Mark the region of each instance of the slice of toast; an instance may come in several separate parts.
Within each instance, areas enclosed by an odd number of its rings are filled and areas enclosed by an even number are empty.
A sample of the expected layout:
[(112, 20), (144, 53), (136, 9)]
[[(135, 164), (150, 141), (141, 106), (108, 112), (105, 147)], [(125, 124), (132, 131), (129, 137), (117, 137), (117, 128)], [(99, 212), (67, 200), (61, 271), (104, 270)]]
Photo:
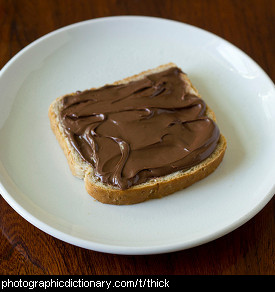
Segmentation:
[[(80, 92), (76, 92), (71, 94), (62, 96), (58, 98), (50, 105), (49, 112), (49, 116), (51, 127), (60, 145), (64, 152), (73, 175), (84, 180), (86, 189), (89, 194), (97, 200), (103, 203), (119, 205), (136, 204), (151, 199), (163, 197), (185, 188), (204, 178), (213, 172), (219, 165), (223, 159), (226, 148), (226, 139), (220, 132), (214, 148), (211, 153), (200, 162), (187, 168), (177, 169), (159, 176), (150, 176), (144, 181), (140, 183), (132, 184), (128, 187), (119, 187), (119, 185), (112, 184), (100, 179), (92, 159), (88, 161), (75, 146), (72, 142), (64, 125), (61, 113), (64, 109), (64, 101), (68, 96), (72, 98), (77, 96)], [(175, 64), (169, 63), (122, 80), (106, 86), (114, 86), (127, 85), (133, 82), (139, 81), (153, 74), (157, 74), (171, 68), (177, 68)], [(192, 84), (185, 73), (180, 71), (180, 77), (184, 84), (184, 91), (183, 96), (188, 94), (197, 97), (202, 100), (197, 90)], [(205, 104), (204, 117), (212, 121), (216, 124), (216, 118), (214, 112)], [(98, 89), (102, 88), (94, 88), (84, 91), (95, 93)], [(91, 153), (95, 153), (97, 149), (91, 149)], [(95, 144), (91, 144), (91, 147), (97, 148)], [(171, 155), (168, 148), (167, 156)]]

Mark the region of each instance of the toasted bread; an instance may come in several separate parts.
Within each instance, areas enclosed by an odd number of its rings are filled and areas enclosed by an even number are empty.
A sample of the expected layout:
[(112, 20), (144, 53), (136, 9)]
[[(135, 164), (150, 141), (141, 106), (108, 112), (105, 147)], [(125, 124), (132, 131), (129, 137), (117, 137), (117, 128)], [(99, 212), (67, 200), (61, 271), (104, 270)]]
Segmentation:
[[(93, 166), (82, 158), (78, 151), (73, 146), (67, 136), (60, 117), (60, 113), (62, 110), (65, 95), (54, 100), (49, 109), (49, 116), (51, 127), (68, 161), (69, 166), (73, 175), (84, 180), (86, 189), (88, 193), (97, 200), (103, 203), (118, 205), (124, 205), (140, 203), (150, 199), (160, 198), (168, 195), (185, 188), (204, 178), (216, 170), (223, 158), (226, 150), (226, 140), (224, 136), (220, 134), (216, 148), (208, 157), (198, 164), (188, 169), (180, 170), (163, 176), (150, 178), (147, 181), (140, 184), (131, 186), (125, 189), (121, 189), (116, 186), (104, 183), (95, 176), (95, 170)], [(126, 84), (130, 82), (140, 80), (148, 75), (160, 72), (177, 65), (170, 63), (158, 67), (124, 79), (113, 83), (112, 85), (117, 85)], [(181, 76), (185, 83), (187, 93), (195, 95), (201, 98), (197, 90), (184, 72)], [(216, 122), (216, 118), (214, 113), (206, 104), (206, 110), (205, 115)], [(88, 90), (96, 90), (96, 88), (92, 88)], [(70, 95), (75, 95), (75, 92)]]

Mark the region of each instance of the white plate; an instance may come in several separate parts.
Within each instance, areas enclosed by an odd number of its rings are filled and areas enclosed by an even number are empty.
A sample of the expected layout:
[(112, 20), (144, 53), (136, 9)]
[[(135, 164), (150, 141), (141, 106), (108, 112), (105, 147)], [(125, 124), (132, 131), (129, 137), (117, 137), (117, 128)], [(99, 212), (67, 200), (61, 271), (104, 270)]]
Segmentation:
[[(233, 230), (251, 218), (264, 207), (274, 194), (275, 172), (275, 95), (274, 84), (257, 64), (241, 51), (221, 38), (198, 28), (178, 22), (158, 18), (122, 16), (98, 19), (75, 24), (58, 30), (43, 37), (28, 46), (11, 59), (0, 72), (0, 193), (15, 210), (33, 225), (57, 238), (78, 246), (102, 252), (122, 254), (150, 254), (176, 251), (196, 246), (215, 239)], [(72, 176), (64, 156), (50, 128), (47, 114), (50, 103), (60, 95), (112, 82), (167, 62), (174, 62), (187, 73), (206, 101), (216, 113), (219, 125), (228, 142), (228, 148), (223, 163), (211, 176), (185, 190), (161, 199), (130, 206), (116, 206), (100, 204), (87, 194), (82, 181)]]

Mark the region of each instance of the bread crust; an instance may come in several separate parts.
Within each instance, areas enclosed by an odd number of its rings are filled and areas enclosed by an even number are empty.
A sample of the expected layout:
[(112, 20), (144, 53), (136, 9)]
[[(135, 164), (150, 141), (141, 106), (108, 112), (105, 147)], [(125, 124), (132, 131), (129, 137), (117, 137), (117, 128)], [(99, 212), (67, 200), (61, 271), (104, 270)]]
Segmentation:
[[(185, 188), (206, 177), (214, 171), (222, 161), (226, 150), (227, 144), (225, 137), (221, 134), (216, 148), (210, 156), (202, 162), (186, 171), (178, 171), (172, 174), (157, 178), (150, 179), (148, 182), (122, 190), (113, 186), (103, 184), (94, 176), (92, 166), (83, 160), (74, 148), (70, 143), (66, 135), (59, 118), (59, 113), (62, 109), (62, 99), (65, 95), (58, 98), (50, 105), (48, 113), (52, 130), (56, 137), (67, 159), (72, 174), (80, 179), (84, 179), (85, 187), (89, 195), (101, 202), (106, 204), (121, 205), (127, 205), (140, 203), (152, 199), (161, 198)], [(172, 67), (177, 67), (174, 63), (170, 63), (142, 72), (138, 74), (113, 83), (112, 85), (123, 84), (140, 79), (147, 75), (162, 71)], [(195, 94), (200, 97), (199, 93), (188, 78), (186, 74), (182, 74), (182, 77), (189, 86), (188, 92)], [(206, 111), (206, 115), (216, 122), (216, 118), (214, 112), (207, 106)], [(97, 88), (90, 88), (93, 90)]]

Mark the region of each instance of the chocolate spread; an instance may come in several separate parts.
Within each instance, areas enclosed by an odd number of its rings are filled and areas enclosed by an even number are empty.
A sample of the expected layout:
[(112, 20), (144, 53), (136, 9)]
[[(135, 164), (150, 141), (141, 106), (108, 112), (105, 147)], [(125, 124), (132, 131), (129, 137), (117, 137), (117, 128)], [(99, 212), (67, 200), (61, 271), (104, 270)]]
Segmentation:
[(104, 183), (123, 189), (148, 181), (148, 179), (167, 175), (179, 170), (185, 170), (199, 163), (208, 157), (215, 149), (219, 139), (220, 133), (216, 123), (206, 116), (206, 105), (202, 99), (186, 92), (186, 84), (181, 77), (182, 71), (175, 67), (145, 77), (141, 80), (119, 85), (107, 85), (95, 90), (88, 90), (65, 96), (63, 100), (63, 109), (60, 115), (70, 142), (84, 160), (91, 164), (95, 170), (95, 176)]

